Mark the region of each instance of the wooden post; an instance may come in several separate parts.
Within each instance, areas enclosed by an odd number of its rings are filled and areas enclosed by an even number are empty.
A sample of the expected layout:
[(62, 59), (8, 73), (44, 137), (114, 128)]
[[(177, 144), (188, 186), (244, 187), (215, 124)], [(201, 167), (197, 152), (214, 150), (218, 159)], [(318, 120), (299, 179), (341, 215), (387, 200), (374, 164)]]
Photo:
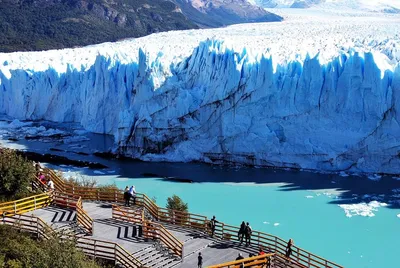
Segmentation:
[(117, 261), (118, 257), (117, 248), (117, 244), (114, 244), (114, 254), (115, 266), (117, 266), (117, 263), (118, 259)]
[[(38, 218), (35, 217), (36, 221), (36, 231), (38, 236), (38, 240), (40, 237), (39, 226), (38, 222)], [(31, 215), (31, 216), (33, 220), (33, 215)]]
[(300, 262), (299, 249), (298, 247), (297, 250), (297, 262)]
[(96, 257), (96, 241), (98, 240), (94, 240), (94, 260)]

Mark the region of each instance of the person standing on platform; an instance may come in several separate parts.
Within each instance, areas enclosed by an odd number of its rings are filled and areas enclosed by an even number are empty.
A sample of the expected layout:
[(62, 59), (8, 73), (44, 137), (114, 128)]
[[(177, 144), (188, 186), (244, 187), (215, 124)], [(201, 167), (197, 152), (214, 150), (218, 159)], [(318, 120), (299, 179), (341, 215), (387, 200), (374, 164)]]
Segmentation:
[(247, 246), (249, 246), (251, 242), (251, 238), (252, 230), (251, 225), (250, 227), (249, 223), (248, 221), (245, 229), (246, 245)]
[(216, 220), (214, 215), (213, 217), (209, 223), (210, 224), (211, 232), (211, 237), (214, 237), (214, 235), (216, 227), (216, 223), (220, 222)]
[(244, 236), (245, 236), (245, 232), (246, 226), (245, 222), (243, 221), (240, 227), (238, 234), (238, 239), (240, 242), (240, 244), (242, 244)]
[(202, 268), (203, 262), (203, 258), (201, 254), (201, 252), (199, 252), (198, 257), (198, 268)]
[(289, 239), (286, 249), (286, 254), (284, 255), (288, 258), (290, 258), (290, 256), (292, 252), (291, 246), (293, 245), (293, 240), (291, 239)]
[(135, 187), (136, 186), (132, 185), (129, 190), (130, 199), (131, 198), (133, 198), (133, 203), (135, 206), (136, 202), (136, 192)]
[(124, 205), (126, 206), (130, 206), (129, 202), (130, 200), (129, 188), (127, 185), (124, 191), (124, 197), (125, 203)]

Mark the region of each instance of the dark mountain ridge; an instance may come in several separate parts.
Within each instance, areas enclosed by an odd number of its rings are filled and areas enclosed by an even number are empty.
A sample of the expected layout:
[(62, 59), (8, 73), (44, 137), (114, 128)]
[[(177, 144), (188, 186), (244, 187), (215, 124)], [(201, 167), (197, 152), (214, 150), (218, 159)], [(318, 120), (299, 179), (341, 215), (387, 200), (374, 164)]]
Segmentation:
[(193, 7), (191, 1), (181, 0), (172, 1), (164, 0), (0, 0), (0, 48), (0, 52), (25, 51), (55, 49), (87, 45), (105, 42), (112, 42), (126, 38), (145, 36), (149, 34), (163, 31), (193, 29), (201, 27), (218, 27), (236, 23), (270, 21), (278, 21), (282, 18), (251, 5), (245, 0), (197, 0), (207, 2), (208, 7), (200, 10)]

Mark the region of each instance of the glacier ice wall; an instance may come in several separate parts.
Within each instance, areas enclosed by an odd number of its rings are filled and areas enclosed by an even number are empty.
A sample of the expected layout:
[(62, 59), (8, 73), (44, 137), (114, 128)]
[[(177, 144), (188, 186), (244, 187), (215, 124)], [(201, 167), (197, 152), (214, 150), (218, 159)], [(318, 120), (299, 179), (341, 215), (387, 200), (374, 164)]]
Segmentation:
[(239, 52), (226, 48), (220, 41), (206, 40), (194, 49), (190, 56), (179, 62), (168, 65), (162, 63), (157, 55), (152, 57), (141, 49), (135, 61), (124, 63), (100, 54), (90, 68), (75, 68), (68, 65), (66, 71), (61, 73), (52, 67), (42, 71), (19, 69), (0, 71), (0, 112), (19, 119), (34, 120), (44, 119), (59, 122), (78, 122), (89, 131), (115, 135), (115, 150), (126, 155), (148, 160), (163, 161), (180, 161), (231, 162), (267, 166), (290, 167), (333, 171), (342, 170), (370, 172), (400, 173), (400, 68), (398, 64), (394, 69), (383, 69), (380, 58), (382, 54), (370, 52), (353, 52), (343, 53), (328, 62), (321, 63), (318, 55), (276, 64), (273, 55), (260, 55), (253, 59), (245, 49)]

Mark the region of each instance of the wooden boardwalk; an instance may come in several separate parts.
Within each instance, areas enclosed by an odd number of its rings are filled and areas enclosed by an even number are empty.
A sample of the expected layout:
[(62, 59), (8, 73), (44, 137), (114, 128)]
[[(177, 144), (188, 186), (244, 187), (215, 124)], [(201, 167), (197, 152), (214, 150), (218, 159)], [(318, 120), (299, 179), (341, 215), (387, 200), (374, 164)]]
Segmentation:
[(213, 265), (213, 268), (219, 268), (240, 265), (242, 261), (232, 263), (237, 257), (239, 253), (246, 258), (251, 254), (257, 254), (259, 246), (263, 246), (264, 251), (271, 254), (263, 256), (258, 256), (245, 260), (245, 267), (261, 265), (268, 263), (270, 267), (315, 268), (343, 268), (342, 266), (311, 253), (295, 245), (292, 246), (292, 253), (289, 260), (284, 255), (287, 241), (273, 235), (253, 230), (252, 235), (253, 244), (248, 247), (239, 244), (237, 240), (238, 227), (220, 222), (216, 224), (215, 238), (210, 237), (208, 224), (210, 220), (206, 216), (163, 208), (158, 206), (145, 194), (137, 193), (136, 198), (137, 205), (130, 208), (122, 206), (123, 194), (119, 189), (104, 189), (92, 187), (75, 186), (64, 181), (51, 170), (47, 170), (55, 185), (56, 190), (17, 200), (0, 204), (0, 212), (3, 218), (0, 223), (12, 225), (16, 228), (23, 229), (46, 239), (55, 233), (64, 239), (75, 239), (77, 248), (81, 249), (85, 254), (92, 257), (109, 259), (119, 266), (131, 268), (152, 267), (158, 268), (181, 267), (197, 267), (197, 256), (200, 251), (203, 257), (203, 267)]
[[(214, 239), (200, 231), (169, 224), (163, 224), (168, 231), (169, 231), (183, 243), (184, 247), (183, 259), (179, 260), (175, 258), (161, 256), (153, 241), (148, 241), (139, 234), (139, 226), (134, 224), (113, 219), (112, 216), (112, 207), (110, 203), (100, 202), (83, 202), (83, 206), (85, 210), (94, 221), (93, 226), (93, 234), (92, 238), (117, 243), (140, 260), (143, 255), (151, 260), (152, 256), (156, 259), (150, 267), (197, 267), (197, 256), (200, 251), (203, 256), (203, 267), (235, 260), (240, 252), (245, 258), (251, 253), (256, 254), (259, 250), (255, 247), (246, 247), (234, 242), (225, 242), (218, 239)], [(33, 215), (42, 219), (56, 230), (69, 230), (75, 221), (76, 213), (74, 210), (50, 206), (26, 213), (26, 215)]]

